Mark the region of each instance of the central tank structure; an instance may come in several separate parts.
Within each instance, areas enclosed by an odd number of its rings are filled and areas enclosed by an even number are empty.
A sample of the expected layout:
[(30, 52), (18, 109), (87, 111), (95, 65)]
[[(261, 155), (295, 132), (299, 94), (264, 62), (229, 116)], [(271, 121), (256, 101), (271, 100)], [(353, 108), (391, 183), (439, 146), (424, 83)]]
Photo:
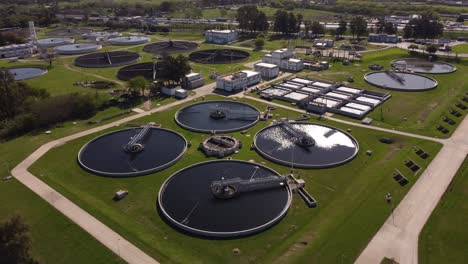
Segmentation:
[(255, 234), (267, 230), (276, 224), (286, 215), (292, 200), (291, 190), (285, 182), (285, 178), (274, 171), (264, 166), (249, 162), (234, 160), (221, 160), (199, 163), (188, 167), (177, 172), (167, 179), (160, 189), (157, 201), (157, 205), (160, 216), (169, 224), (178, 230), (191, 235), (210, 238), (225, 239), (236, 238)]
[(226, 133), (243, 130), (256, 124), (259, 120), (260, 112), (254, 107), (244, 103), (233, 101), (205, 101), (187, 106), (178, 111), (175, 116), (175, 120), (179, 126), (191, 131), (205, 133)]
[(357, 155), (359, 148), (357, 141), (348, 134), (334, 127), (319, 124), (304, 122), (290, 122), (287, 120), (281, 120), (280, 122), (262, 129), (255, 135), (254, 144), (257, 151), (260, 155), (272, 161), (286, 166), (302, 168), (325, 168), (338, 166), (350, 161)]

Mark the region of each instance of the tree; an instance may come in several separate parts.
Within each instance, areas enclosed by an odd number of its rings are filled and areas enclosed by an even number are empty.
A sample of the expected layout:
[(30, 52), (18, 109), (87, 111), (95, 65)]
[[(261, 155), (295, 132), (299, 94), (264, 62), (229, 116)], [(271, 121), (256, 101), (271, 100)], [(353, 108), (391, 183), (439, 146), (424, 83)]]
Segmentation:
[(337, 36), (341, 36), (346, 33), (347, 29), (347, 22), (343, 20), (340, 20), (339, 23), (339, 25), (337, 29), (336, 30), (336, 34)]
[(163, 62), (165, 65), (164, 69), (162, 73), (161, 78), (167, 81), (171, 84), (175, 83), (177, 84), (179, 83), (181, 78), (183, 77), (191, 71), (191, 69), (190, 65), (188, 61), (188, 58), (182, 55), (178, 55), (177, 57), (168, 56)]
[(135, 92), (139, 92), (143, 95), (145, 95), (145, 91), (148, 84), (147, 80), (143, 77), (141, 76), (137, 76), (139, 77), (132, 78), (132, 79), (128, 81), (129, 88), (133, 91)]
[(325, 32), (325, 28), (324, 26), (320, 24), (321, 23), (317, 21), (313, 21), (311, 26), (311, 30), (313, 34), (317, 35), (318, 34), (324, 34)]
[(257, 31), (261, 31), (263, 32), (268, 30), (269, 28), (269, 24), (267, 16), (263, 12), (259, 12), (255, 21), (255, 30)]
[(384, 25), (383, 30), (386, 34), (390, 34), (391, 35), (396, 34), (397, 30), (396, 26), (392, 25), (394, 24), (390, 22), (386, 22)]
[(264, 31), (268, 29), (268, 21), (266, 16), (263, 12), (259, 11), (255, 5), (246, 5), (239, 8), (237, 12), (237, 18), (239, 25), (239, 29), (243, 30), (247, 30), (251, 32), (260, 31)]
[(261, 50), (265, 44), (264, 38), (257, 37), (257, 40), (256, 38), (254, 45), (255, 43), (255, 49), (257, 50)]
[(413, 28), (411, 24), (408, 24), (404, 27), (403, 32), (403, 38), (407, 39), (409, 38), (413, 38), (414, 32)]
[(298, 25), (299, 23), (297, 18), (292, 11), (288, 13), (288, 12), (281, 10), (277, 10), (274, 16), (274, 31), (282, 34), (289, 35), (292, 33), (296, 33), (299, 32)]
[(226, 17), (227, 13), (227, 10), (225, 8), (221, 8), (219, 9), (220, 17), (224, 17), (222, 18)]
[(426, 49), (425, 49), (428, 53), (433, 54), (437, 52), (438, 48), (438, 46), (433, 44), (426, 46)]
[(361, 16), (355, 16), (351, 21), (349, 27), (354, 37), (355, 35), (358, 40), (359, 38), (359, 37), (367, 33), (367, 21)]
[(415, 44), (411, 44), (408, 46), (408, 50), (409, 49), (414, 52), (414, 50), (418, 49), (419, 47), (419, 46)]
[(22, 112), (28, 107), (30, 103), (37, 99), (42, 99), (47, 97), (50, 95), (44, 89), (40, 89), (34, 88), (23, 82), (16, 82), (13, 75), (9, 71), (5, 69), (0, 69), (0, 120), (11, 119)]
[(438, 17), (432, 13), (426, 12), (419, 18), (411, 19), (404, 29), (404, 38), (417, 38), (432, 39), (439, 36), (443, 34), (443, 25), (437, 21)]
[(30, 264), (34, 264), (38, 263), (31, 255), (30, 251), (31, 247), (31, 240), (28, 234), (29, 230), (28, 226), (24, 222), (21, 217), (17, 216), (13, 216), (13, 217), (0, 225), (0, 257), (1, 255), (0, 263), (13, 263)]

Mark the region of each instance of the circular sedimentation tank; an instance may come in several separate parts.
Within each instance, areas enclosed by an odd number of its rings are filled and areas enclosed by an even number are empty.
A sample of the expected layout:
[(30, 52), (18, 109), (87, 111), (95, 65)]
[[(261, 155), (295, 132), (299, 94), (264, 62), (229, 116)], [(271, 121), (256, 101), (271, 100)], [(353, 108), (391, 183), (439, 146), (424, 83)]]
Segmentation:
[(325, 168), (338, 166), (350, 161), (357, 155), (359, 148), (357, 141), (350, 135), (336, 128), (324, 125), (304, 122), (294, 122), (282, 121), (261, 130), (255, 135), (254, 142), (257, 152), (262, 156), (274, 162), (287, 166), (292, 166), (300, 168)]
[[(145, 127), (138, 127), (111, 132), (98, 137), (85, 144), (78, 153), (78, 162), (82, 168), (96, 175), (115, 177), (127, 177), (144, 175), (165, 169), (173, 164), (182, 157), (187, 148), (187, 142), (184, 137), (176, 132), (166, 129), (150, 127), (142, 137)], [(132, 140), (139, 141), (131, 143)]]
[(72, 44), (76, 41), (72, 38), (42, 38), (44, 39), (39, 39), (35, 41), (34, 42), (35, 45), (40, 47), (45, 48), (61, 46), (71, 44)]
[(90, 33), (85, 33), (80, 36), (84, 39), (102, 39), (100, 40), (114, 38), (122, 36), (122, 34), (118, 32), (88, 32)]
[(55, 51), (59, 54), (64, 55), (76, 55), (94, 52), (102, 48), (102, 46), (100, 45), (89, 43), (84, 43), (82, 44), (74, 44), (66, 45), (55, 47)]
[(250, 57), (250, 53), (241, 50), (231, 49), (206, 49), (208, 50), (203, 50), (192, 52), (189, 56), (189, 60), (199, 63), (208, 64), (220, 64), (235, 63), (245, 61)]
[(124, 51), (111, 51), (113, 52), (108, 52), (94, 53), (81, 56), (75, 59), (73, 63), (76, 66), (88, 68), (100, 68), (115, 67), (130, 64), (137, 62), (140, 58), (139, 54), (134, 52)]
[(425, 74), (443, 74), (455, 72), (458, 69), (453, 65), (448, 63), (442, 62), (433, 62), (426, 60), (414, 58), (407, 58), (403, 59), (395, 60), (391, 62), (392, 67), (396, 69), (408, 71)]
[(149, 41), (150, 40), (148, 37), (144, 36), (125, 36), (123, 37), (112, 38), (108, 40), (113, 45), (121, 46), (132, 45), (138, 45), (143, 44)]
[(186, 41), (165, 41), (161, 42), (158, 42), (149, 44), (144, 46), (143, 51), (150, 53), (156, 53), (160, 54), (164, 53), (168, 54), (185, 52), (192, 51), (198, 48), (198, 44), (194, 42)]
[(278, 173), (264, 166), (249, 162), (233, 160), (220, 160), (200, 163), (181, 170), (172, 175), (162, 186), (159, 192), (157, 204), (160, 215), (170, 225), (183, 232), (191, 235), (211, 238), (226, 239), (252, 235), (269, 229), (285, 216), (291, 203), (291, 192), (287, 184), (268, 189), (240, 193), (238, 196), (228, 199), (220, 199), (214, 196), (211, 185), (215, 181), (237, 179), (241, 180), (260, 179), (273, 176), (279, 176)]
[(379, 72), (372, 72), (365, 75), (364, 76), (365, 81), (374, 86), (385, 89), (401, 91), (424, 91), (433, 89), (437, 87), (438, 83), (435, 79), (425, 76), (413, 73), (393, 71), (383, 71)]
[(149, 81), (153, 81), (157, 79), (159, 74), (164, 68), (164, 62), (147, 62), (145, 63), (140, 63), (132, 65), (127, 66), (122, 68), (118, 71), (117, 76), (120, 80), (127, 81), (131, 79), (139, 76), (143, 77)]
[(45, 34), (48, 36), (71, 36), (80, 35), (92, 32), (92, 31), (93, 30), (89, 29), (71, 28), (69, 29), (58, 29), (50, 31)]
[(256, 124), (259, 120), (260, 112), (254, 107), (244, 103), (232, 101), (205, 101), (187, 106), (179, 110), (175, 115), (175, 120), (177, 124), (186, 129), (191, 131), (205, 133), (225, 133), (243, 130)]
[(13, 68), (8, 68), (8, 72), (14, 76), (14, 80), (19, 81), (38, 77), (43, 75), (47, 73), (48, 72), (47, 68), (43, 67), (11, 67)]

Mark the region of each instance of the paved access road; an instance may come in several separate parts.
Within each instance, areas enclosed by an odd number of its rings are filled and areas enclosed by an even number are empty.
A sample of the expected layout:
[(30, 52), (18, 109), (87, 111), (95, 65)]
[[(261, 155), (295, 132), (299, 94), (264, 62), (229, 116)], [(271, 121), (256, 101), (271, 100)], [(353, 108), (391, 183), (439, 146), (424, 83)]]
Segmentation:
[[(356, 262), (358, 264), (379, 264), (385, 257), (391, 258), (401, 264), (418, 264), (418, 246), (419, 234), (447, 188), (468, 154), (468, 117), (465, 118), (451, 137), (447, 139), (439, 139), (393, 130), (370, 126), (342, 120), (328, 116), (324, 118), (353, 126), (357, 126), (375, 130), (433, 141), (443, 144), (443, 147), (397, 207), (360, 255)], [(295, 108), (269, 102), (269, 104), (299, 112), (304, 112)], [(257, 101), (264, 101), (260, 99), (248, 97)]]
[(449, 139), (443, 141), (444, 146), (423, 173), (401, 202), (367, 246), (356, 261), (357, 264), (371, 264), (380, 263), (384, 257), (391, 258), (401, 264), (418, 264), (418, 248), (419, 234), (447, 188), (468, 154), (468, 119), (466, 116), (464, 120)]

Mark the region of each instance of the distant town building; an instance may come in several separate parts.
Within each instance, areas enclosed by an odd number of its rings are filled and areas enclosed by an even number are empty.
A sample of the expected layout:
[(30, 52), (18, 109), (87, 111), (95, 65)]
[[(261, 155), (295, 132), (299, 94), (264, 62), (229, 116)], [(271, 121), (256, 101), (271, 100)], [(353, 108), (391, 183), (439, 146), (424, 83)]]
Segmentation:
[(220, 44), (228, 44), (234, 42), (238, 40), (238, 35), (237, 31), (233, 30), (207, 30), (205, 33), (205, 42), (207, 43)]
[(400, 41), (400, 37), (396, 35), (377, 34), (369, 34), (368, 38), (368, 42), (387, 43), (397, 43)]
[(187, 74), (182, 80), (182, 87), (186, 89), (192, 89), (203, 86), (205, 84), (204, 79), (201, 73), (189, 73), (191, 74)]
[(269, 54), (264, 55), (262, 58), (262, 62), (272, 64), (278, 65), (280, 69), (290, 71), (299, 71), (303, 69), (304, 68), (304, 64), (302, 60), (298, 59), (295, 58), (295, 56), (294, 52), (290, 50), (285, 48), (286, 49), (282, 49), (276, 50), (274, 51)]
[(261, 77), (264, 79), (271, 79), (277, 77), (279, 74), (279, 67), (278, 65), (267, 63), (261, 62), (254, 65), (254, 69), (255, 71), (260, 73)]
[(35, 46), (31, 43), (27, 43), (25, 44), (17, 44), (0, 47), (0, 58), (23, 57), (28, 57), (32, 55), (35, 51)]
[(243, 71), (231, 74), (224, 75), (217, 78), (216, 83), (216, 88), (230, 92), (235, 92), (240, 91), (260, 82), (261, 81), (261, 77), (260, 73), (254, 71), (244, 70)]

